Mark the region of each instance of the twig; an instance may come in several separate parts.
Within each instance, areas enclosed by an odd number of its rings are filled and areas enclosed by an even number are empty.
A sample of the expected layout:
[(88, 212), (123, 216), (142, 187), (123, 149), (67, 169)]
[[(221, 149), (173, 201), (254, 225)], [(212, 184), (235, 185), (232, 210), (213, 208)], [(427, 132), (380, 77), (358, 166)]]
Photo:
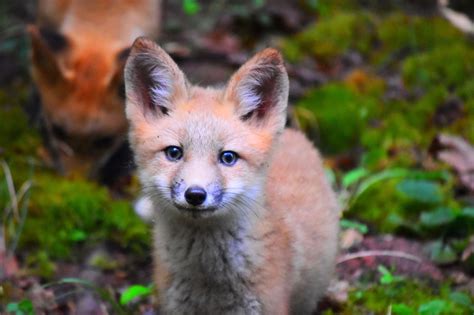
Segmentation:
[(381, 250), (375, 250), (371, 251), (361, 251), (354, 253), (345, 255), (341, 257), (337, 260), (337, 264), (339, 264), (355, 259), (367, 257), (382, 256), (401, 258), (413, 261), (418, 263), (422, 263), (422, 259), (416, 256), (403, 252), (399, 251)]

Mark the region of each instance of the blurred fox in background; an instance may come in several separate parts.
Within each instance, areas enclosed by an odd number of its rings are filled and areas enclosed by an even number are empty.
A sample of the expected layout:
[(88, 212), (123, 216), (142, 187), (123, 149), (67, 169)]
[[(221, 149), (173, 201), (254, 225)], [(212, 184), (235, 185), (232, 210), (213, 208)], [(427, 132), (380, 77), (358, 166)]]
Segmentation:
[(117, 175), (117, 170), (109, 165), (122, 159), (121, 169), (127, 164), (126, 160), (129, 152), (125, 137), (127, 128), (124, 110), (125, 98), (123, 79), (123, 68), (131, 45), (136, 37), (145, 35), (154, 38), (158, 35), (161, 17), (161, 0), (39, 0), (37, 24), (28, 26), (28, 31), (31, 41), (31, 71), (41, 104), (40, 119), (46, 149), (44, 155), (47, 161), (63, 174), (68, 174), (81, 172), (106, 183)]

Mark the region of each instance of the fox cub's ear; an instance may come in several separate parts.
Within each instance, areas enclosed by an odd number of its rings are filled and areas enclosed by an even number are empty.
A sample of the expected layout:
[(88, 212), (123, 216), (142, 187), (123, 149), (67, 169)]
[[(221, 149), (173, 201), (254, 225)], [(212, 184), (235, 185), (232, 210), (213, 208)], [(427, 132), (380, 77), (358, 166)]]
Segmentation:
[(184, 75), (179, 69), (177, 65), (165, 51), (152, 41), (143, 37), (136, 39), (133, 45), (125, 67), (125, 86), (127, 101), (127, 115), (129, 116), (138, 111), (142, 114), (152, 113), (159, 115), (167, 115), (173, 108), (173, 104), (177, 99), (186, 95), (186, 80)]
[(287, 73), (285, 69), (283, 60), (279, 52), (274, 49), (269, 48), (260, 52), (244, 64), (232, 77), (226, 89), (225, 96), (226, 99), (236, 104), (236, 112), (242, 120), (259, 125), (263, 125), (267, 127), (272, 126), (278, 131), (282, 129), (285, 124), (289, 85)]

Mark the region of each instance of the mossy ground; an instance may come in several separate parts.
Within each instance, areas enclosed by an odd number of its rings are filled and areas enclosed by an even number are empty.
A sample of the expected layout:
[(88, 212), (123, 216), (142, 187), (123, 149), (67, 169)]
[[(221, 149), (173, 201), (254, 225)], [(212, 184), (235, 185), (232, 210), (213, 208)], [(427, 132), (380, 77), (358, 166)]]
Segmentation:
[(338, 314), (347, 315), (382, 314), (407, 315), (412, 315), (416, 314), (425, 315), (434, 315), (469, 314), (473, 311), (471, 298), (469, 294), (464, 292), (459, 292), (453, 293), (448, 284), (439, 287), (418, 281), (404, 280), (392, 283), (375, 285), (373, 284), (352, 289), (349, 295), (348, 303), (339, 312), (335, 313), (331, 310), (322, 313), (326, 315)]
[[(473, 143), (474, 139), (474, 57), (474, 44), (472, 39), (461, 32), (440, 16), (410, 14), (393, 8), (382, 12), (359, 5), (357, 1), (317, 1), (318, 19), (299, 33), (282, 41), (282, 50), (290, 62), (297, 64), (309, 59), (316, 63), (318, 70), (326, 75), (329, 82), (311, 90), (297, 102), (295, 112), (302, 128), (307, 131), (322, 151), (336, 160), (340, 156), (350, 156), (361, 176), (350, 188), (343, 185), (347, 173), (336, 170), (335, 179), (340, 178), (342, 188), (351, 197), (344, 199), (345, 217), (367, 225), (371, 233), (391, 233), (433, 242), (426, 248), (431, 259), (439, 264), (458, 263), (470, 235), (474, 234), (474, 219), (470, 214), (471, 205), (459, 199), (455, 192), (457, 181), (453, 176), (425, 179), (408, 173), (419, 171), (448, 171), (446, 165), (434, 161), (428, 153), (435, 137), (441, 133), (456, 135)], [(352, 291), (348, 302), (338, 314), (389, 314), (390, 304), (392, 314), (472, 314), (472, 301), (465, 307), (451, 300), (452, 285), (435, 285), (435, 290), (425, 283), (405, 280), (387, 286), (372, 284)], [(359, 56), (361, 62), (347, 67), (344, 57), (352, 54)], [(395, 176), (401, 167), (409, 172), (402, 176)], [(359, 188), (367, 184), (367, 190), (358, 195)], [(378, 181), (377, 175), (386, 179)]]
[[(323, 0), (319, 5), (332, 13), (324, 11), (317, 21), (295, 36), (283, 41), (282, 48), (289, 60), (295, 62), (307, 58), (315, 59), (319, 65), (326, 64), (337, 68), (343, 55), (352, 52), (360, 55), (364, 63), (351, 69), (340, 77), (334, 75), (329, 83), (310, 91), (297, 103), (296, 114), (303, 128), (311, 135), (323, 152), (332, 155), (357, 151), (362, 152), (359, 165), (373, 171), (394, 167), (419, 168), (426, 158), (426, 154), (435, 136), (441, 133), (455, 134), (473, 142), (474, 138), (474, 78), (474, 45), (471, 39), (463, 34), (439, 16), (424, 16), (409, 15), (400, 11), (388, 11), (381, 14), (357, 6), (354, 1), (347, 1), (342, 4), (332, 4)], [(388, 221), (379, 217), (382, 212), (385, 219), (397, 213), (396, 209), (414, 209), (401, 201), (389, 183), (384, 188), (370, 190), (367, 198), (360, 200), (353, 210), (361, 218), (381, 229)], [(454, 117), (443, 117), (443, 110), (449, 110), (452, 102)], [(334, 71), (323, 66), (322, 71), (327, 71), (331, 77)], [(390, 211), (383, 211), (387, 204), (390, 199)], [(445, 183), (445, 190), (452, 188), (450, 183)]]

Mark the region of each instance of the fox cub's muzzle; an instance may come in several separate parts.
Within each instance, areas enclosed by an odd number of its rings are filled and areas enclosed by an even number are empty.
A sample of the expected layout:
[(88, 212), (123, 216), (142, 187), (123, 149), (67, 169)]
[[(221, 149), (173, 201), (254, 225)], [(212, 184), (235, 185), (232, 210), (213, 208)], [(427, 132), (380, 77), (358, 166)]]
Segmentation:
[(197, 186), (194, 186), (190, 187), (186, 190), (184, 195), (187, 202), (189, 204), (193, 206), (197, 206), (202, 205), (205, 201), (207, 196), (207, 192), (201, 187)]

